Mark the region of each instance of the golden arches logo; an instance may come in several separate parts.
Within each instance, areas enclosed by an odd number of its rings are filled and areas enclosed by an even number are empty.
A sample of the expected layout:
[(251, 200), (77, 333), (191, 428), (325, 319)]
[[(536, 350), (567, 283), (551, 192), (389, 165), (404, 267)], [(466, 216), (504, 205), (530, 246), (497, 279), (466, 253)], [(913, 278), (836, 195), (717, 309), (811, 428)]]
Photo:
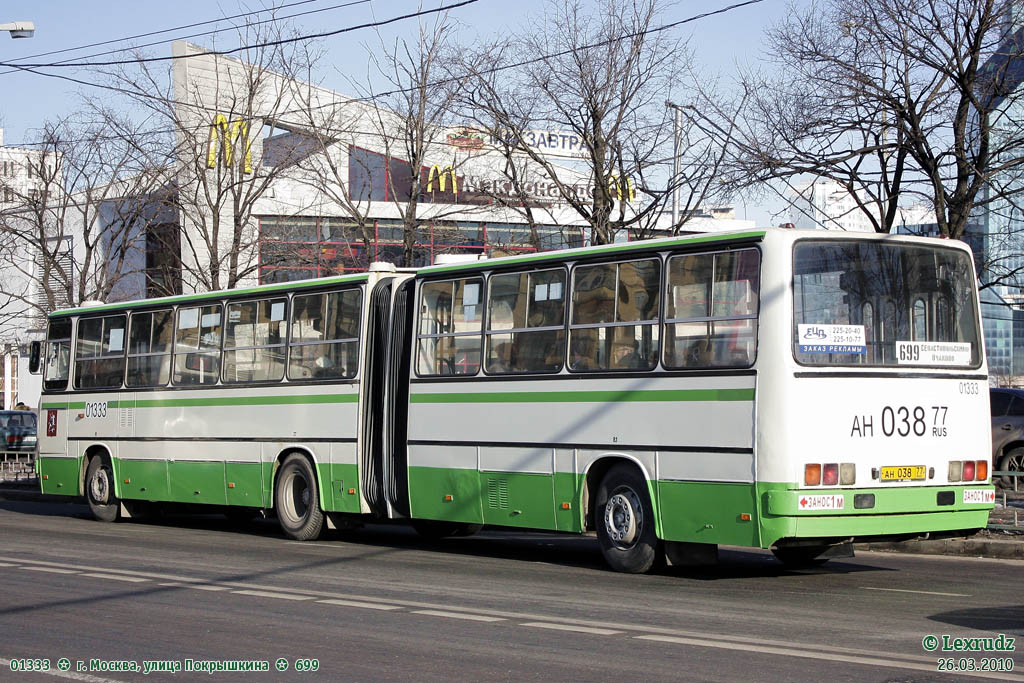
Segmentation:
[(241, 118), (229, 122), (224, 114), (217, 114), (210, 127), (209, 136), (209, 147), (207, 159), (208, 168), (216, 168), (218, 163), (218, 157), (222, 156), (224, 165), (228, 168), (232, 166), (236, 146), (241, 138), (244, 142), (244, 173), (252, 174), (251, 147), (251, 142), (249, 138), (249, 124)]
[(632, 179), (628, 176), (624, 176), (620, 179), (618, 176), (613, 174), (609, 178), (608, 188), (610, 193), (614, 195), (618, 201), (634, 202), (636, 198), (636, 193)]
[(433, 165), (428, 174), (426, 189), (427, 192), (433, 192), (433, 184), (436, 176), (438, 183), (438, 187), (441, 192), (446, 192), (446, 176), (451, 182), (453, 194), (458, 195), (458, 181), (453, 167), (449, 165), (443, 168), (438, 165)]

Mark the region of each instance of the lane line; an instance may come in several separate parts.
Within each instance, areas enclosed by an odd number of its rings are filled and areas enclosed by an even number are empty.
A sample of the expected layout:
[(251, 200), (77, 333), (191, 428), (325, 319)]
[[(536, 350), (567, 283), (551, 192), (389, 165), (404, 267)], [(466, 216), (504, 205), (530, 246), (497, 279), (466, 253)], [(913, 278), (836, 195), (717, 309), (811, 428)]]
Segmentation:
[(148, 582), (151, 580), (145, 578), (121, 575), (108, 574), (96, 572), (91, 573), (84, 573), (83, 576), (135, 583)]
[(34, 571), (62, 574), (77, 574), (80, 573), (76, 570), (57, 567), (31, 566), (21, 566), (20, 569)]
[[(116, 679), (104, 678), (82, 673), (68, 671), (66, 672), (55, 669), (49, 671), (37, 672), (30, 672), (73, 680), (82, 681), (86, 683), (127, 683)], [(12, 660), (0, 657), (0, 669), (10, 671)], [(55, 666), (56, 662), (51, 662), (51, 666)]]
[(288, 600), (296, 601), (313, 600), (313, 596), (306, 596), (293, 594), (256, 590), (234, 590), (233, 594)]
[(376, 603), (361, 602), (352, 600), (334, 599), (321, 599), (316, 602), (327, 604), (342, 606), (371, 609), (386, 611), (403, 609), (399, 606)]
[(493, 617), (464, 613), (435, 610), (413, 610), (412, 613), (441, 617), (459, 619), (482, 622), (493, 622), (506, 621), (506, 618), (497, 617)]
[(11, 568), (17, 568), (21, 566), (13, 563), (0, 562), (0, 567)]
[[(913, 662), (873, 657), (844, 655), (822, 651), (810, 651), (792, 648), (742, 644), (695, 638), (685, 638), (655, 635), (634, 636), (634, 639), (667, 643), (769, 654), (865, 665), (875, 667), (889, 667), (925, 671), (933, 673), (937, 672), (937, 663), (919, 664)], [(1003, 672), (983, 672), (961, 671), (956, 674), (961, 675), (1004, 680), (1024, 681), (1024, 676), (1013, 676)]]
[(159, 583), (160, 586), (168, 587), (187, 588), (208, 591), (227, 591), (231, 589), (229, 587), (205, 584), (199, 584), (176, 582), (168, 582), (164, 583)]
[(522, 626), (583, 633), (597, 635), (611, 635), (624, 633), (622, 631), (609, 629), (582, 626), (545, 622), (526, 622), (518, 625)]
[(882, 591), (907, 593), (929, 595), (955, 597), (972, 597), (966, 594), (926, 591), (903, 589), (861, 586), (860, 588), (865, 590)]

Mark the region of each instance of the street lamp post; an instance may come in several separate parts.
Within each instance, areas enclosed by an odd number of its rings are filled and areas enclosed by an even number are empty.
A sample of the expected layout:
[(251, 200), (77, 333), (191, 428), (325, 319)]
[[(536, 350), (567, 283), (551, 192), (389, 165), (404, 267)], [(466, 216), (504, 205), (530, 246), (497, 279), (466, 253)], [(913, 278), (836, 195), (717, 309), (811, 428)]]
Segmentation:
[(672, 188), (672, 210), (671, 221), (672, 229), (675, 230), (679, 216), (679, 198), (680, 150), (680, 136), (682, 125), (682, 107), (666, 100), (665, 105), (668, 108), (673, 110), (673, 165)]
[(35, 28), (33, 22), (29, 21), (20, 21), (3, 24), (0, 24), (0, 32), (4, 31), (9, 32), (12, 39), (27, 38), (33, 37)]

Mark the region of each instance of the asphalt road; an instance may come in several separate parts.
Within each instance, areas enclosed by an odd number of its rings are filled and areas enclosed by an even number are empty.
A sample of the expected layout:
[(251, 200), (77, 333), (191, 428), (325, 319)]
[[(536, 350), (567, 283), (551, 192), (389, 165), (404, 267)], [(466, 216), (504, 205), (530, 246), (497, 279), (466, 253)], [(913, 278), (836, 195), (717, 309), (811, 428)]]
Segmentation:
[[(726, 549), (714, 569), (630, 577), (605, 570), (593, 538), (489, 531), (474, 537), (431, 543), (400, 527), (371, 527), (355, 532), (333, 532), (317, 543), (290, 542), (265, 520), (238, 526), (216, 515), (163, 517), (159, 522), (97, 523), (81, 505), (0, 501), (0, 680), (167, 681), (264, 681), (353, 680), (357, 681), (548, 680), (784, 681), (808, 679), (883, 681), (964, 680), (973, 675), (1024, 681), (1024, 601), (1019, 584), (1024, 562), (870, 553), (808, 571), (787, 571), (766, 552)], [(979, 638), (1002, 635), (1015, 640), (1012, 651), (925, 651), (924, 637)], [(184, 670), (189, 662), (255, 660), (270, 671), (206, 673)], [(157, 660), (183, 667), (179, 673), (135, 673), (115, 669)], [(1015, 666), (1015, 672), (937, 672), (940, 659), (956, 667)], [(49, 661), (50, 673), (11, 671), (32, 658)], [(296, 671), (305, 661), (316, 660), (317, 672)], [(58, 670), (59, 659), (67, 658), (71, 670)], [(277, 670), (277, 659), (287, 659), (287, 670)]]

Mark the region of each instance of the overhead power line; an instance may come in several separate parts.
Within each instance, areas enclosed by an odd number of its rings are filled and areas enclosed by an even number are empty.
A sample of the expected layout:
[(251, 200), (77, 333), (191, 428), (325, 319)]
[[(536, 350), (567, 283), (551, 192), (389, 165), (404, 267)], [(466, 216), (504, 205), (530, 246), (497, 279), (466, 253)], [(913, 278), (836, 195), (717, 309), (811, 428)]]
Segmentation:
[(378, 27), (404, 20), (438, 13), (476, 3), (481, 0), (464, 0), (456, 3), (427, 10), (421, 10), (380, 21), (370, 22), (319, 33), (302, 35), (242, 46), (227, 50), (209, 50), (189, 55), (173, 55), (161, 57), (99, 61), (90, 62), (86, 61), (39, 63), (26, 63), (0, 62), (0, 66), (26, 70), (45, 68), (66, 68), (99, 67), (173, 61), (204, 56), (225, 56), (254, 49), (258, 49), (330, 37), (366, 28)]
[[(234, 26), (164, 39), (138, 45), (132, 45), (131, 49), (140, 49), (160, 45), (179, 40), (187, 40), (255, 26), (287, 20), (368, 3), (373, 0), (353, 0), (348, 2), (286, 15), (246, 23), (244, 27)], [(57, 65), (65, 65), (78, 59), (86, 59), (113, 54), (122, 54), (127, 48), (114, 49), (79, 57), (75, 57), (53, 63)], [(271, 10), (263, 10), (259, 12), (254, 12), (223, 19), (207, 21), (197, 25), (205, 25), (265, 12)], [(303, 0), (304, 1), (278, 6), (275, 10), (322, 0)], [(0, 72), (0, 76), (21, 71), (35, 72), (26, 69), (13, 68)], [(96, 45), (101, 45), (120, 41), (106, 41)], [(166, 33), (175, 29), (170, 29), (153, 33)], [(75, 50), (83, 48), (71, 48), (69, 50)], [(34, 57), (23, 57), (28, 60)], [(131, 40), (126, 38), (121, 41)], [(64, 52), (68, 50), (57, 51)]]
[[(728, 6), (691, 16), (681, 20), (559, 52), (547, 54), (513, 63), (505, 64), (471, 74), (466, 74), (438, 80), (427, 84), (428, 88), (464, 80), (468, 76), (496, 73), (505, 70), (527, 66), (570, 54), (577, 50), (594, 49), (627, 39), (668, 30), (712, 16), (723, 14), (736, 9), (761, 3), (765, 0), (746, 0)], [(27, 65), (14, 65), (19, 69), (42, 76), (65, 80), (86, 86), (114, 91), (136, 97), (142, 97), (168, 104), (175, 104), (213, 113), (224, 113), (219, 109), (194, 103), (175, 101), (165, 97), (132, 91), (115, 86), (97, 83), (60, 74), (54, 74), (37, 71)], [(405, 88), (398, 88), (373, 94), (368, 96), (348, 98), (348, 102), (371, 103), (382, 98), (418, 89), (418, 85)], [(310, 112), (338, 105), (338, 103), (327, 103), (306, 108), (286, 110), (272, 113), (274, 117), (280, 118), (290, 114)], [(391, 23), (403, 19), (422, 15), (419, 12), (374, 23), (351, 27), (331, 33), (336, 33)], [(176, 132), (181, 128), (166, 128), (147, 131), (146, 134), (168, 134)], [(424, 12), (426, 14), (474, 3), (479, 0), (468, 0), (462, 3)], [(42, 146), (48, 144), (44, 142), (29, 142), (7, 146), (29, 147)], [(190, 132), (196, 132), (208, 128), (208, 124), (202, 124)], [(112, 135), (105, 139), (123, 139), (122, 135)], [(228, 53), (205, 52), (201, 55), (219, 55)], [(378, 132), (346, 131), (376, 135)], [(266, 116), (251, 116), (249, 120), (255, 120)], [(249, 49), (242, 46), (233, 51)], [(132, 60), (128, 63), (137, 63), (142, 60)], [(304, 39), (311, 39), (317, 36), (309, 36)], [(303, 39), (299, 37), (291, 41)]]

